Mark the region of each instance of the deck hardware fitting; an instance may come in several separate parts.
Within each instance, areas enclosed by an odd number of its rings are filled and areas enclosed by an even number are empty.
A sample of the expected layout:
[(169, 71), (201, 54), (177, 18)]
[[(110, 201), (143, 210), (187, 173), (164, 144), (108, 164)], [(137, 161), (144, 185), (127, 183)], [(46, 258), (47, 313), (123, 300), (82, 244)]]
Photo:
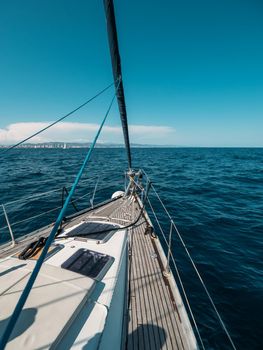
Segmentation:
[(150, 255), (151, 258), (153, 259), (157, 259), (157, 254), (154, 252), (153, 251)]
[(172, 237), (173, 227), (174, 223), (173, 220), (170, 220), (170, 227), (169, 238), (168, 251), (167, 256), (166, 273), (169, 274), (170, 274), (170, 263), (171, 249)]

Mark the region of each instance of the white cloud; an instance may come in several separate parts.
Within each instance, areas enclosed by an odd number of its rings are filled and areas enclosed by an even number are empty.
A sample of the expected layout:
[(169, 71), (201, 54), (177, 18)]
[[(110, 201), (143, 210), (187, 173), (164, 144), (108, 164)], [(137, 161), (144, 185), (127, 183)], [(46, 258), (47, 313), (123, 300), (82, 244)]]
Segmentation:
[[(88, 142), (92, 140), (99, 127), (98, 124), (71, 122), (62, 122), (55, 125), (51, 128), (36, 136), (29, 141), (28, 142), (36, 143), (57, 141), (64, 142)], [(143, 125), (129, 125), (130, 136), (130, 140), (132, 143), (153, 144), (175, 144), (174, 139), (175, 129), (169, 126)], [(0, 144), (5, 144), (5, 145), (17, 143), (35, 133), (39, 130), (49, 125), (49, 123), (43, 122), (21, 122), (11, 124), (0, 130)], [(123, 141), (122, 130), (120, 126), (109, 126), (105, 125), (98, 142), (122, 143)]]

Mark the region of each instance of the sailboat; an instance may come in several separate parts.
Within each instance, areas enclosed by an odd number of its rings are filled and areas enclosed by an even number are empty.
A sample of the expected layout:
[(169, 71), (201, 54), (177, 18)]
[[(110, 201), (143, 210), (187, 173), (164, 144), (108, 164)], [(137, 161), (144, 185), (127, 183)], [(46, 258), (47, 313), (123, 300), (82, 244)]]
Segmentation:
[[(129, 138), (127, 117), (113, 1), (104, 0), (108, 35), (115, 89), (114, 97), (63, 205), (55, 222), (49, 223), (44, 227), (17, 239), (13, 235), (6, 211), (2, 206), (10, 233), (11, 242), (0, 245), (0, 349), (142, 349), (197, 349), (204, 346), (179, 274), (176, 281), (174, 274), (178, 272), (171, 246), (172, 235), (179, 232), (149, 176), (141, 169), (133, 169)], [(127, 183), (124, 191), (117, 191), (106, 201), (86, 208), (72, 215), (65, 216), (66, 211), (85, 168), (89, 162), (91, 155), (115, 97), (119, 108), (128, 162), (128, 169), (125, 174)], [(147, 206), (152, 209), (152, 213), (156, 215), (149, 198), (149, 190), (155, 193), (160, 205), (165, 209), (171, 229), (162, 236), (167, 248), (163, 249), (158, 235), (147, 211)], [(231, 338), (219, 314), (219, 319), (229, 338), (231, 345), (235, 348)]]

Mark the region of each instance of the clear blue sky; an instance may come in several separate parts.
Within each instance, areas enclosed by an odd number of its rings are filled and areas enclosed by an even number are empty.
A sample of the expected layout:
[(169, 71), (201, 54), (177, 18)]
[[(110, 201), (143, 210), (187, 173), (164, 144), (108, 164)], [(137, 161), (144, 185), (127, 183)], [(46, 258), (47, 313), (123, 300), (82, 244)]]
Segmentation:
[[(116, 0), (115, 4), (129, 123), (133, 125), (154, 126), (158, 133), (158, 126), (162, 127), (159, 136), (147, 135), (145, 142), (192, 146), (263, 146), (263, 2), (259, 0), (212, 0), (164, 1), (158, 0), (130, 1)], [(79, 104), (112, 81), (112, 77), (102, 0), (79, 1), (55, 0), (38, 1), (24, 0), (0, 1), (0, 40), (1, 44), (0, 67), (0, 136), (4, 134), (9, 125), (24, 122), (53, 121)], [(112, 91), (67, 121), (82, 123), (98, 123), (105, 111)], [(119, 118), (115, 107), (109, 123), (113, 126), (119, 126)], [(133, 133), (132, 141), (143, 142), (143, 137)], [(167, 127), (172, 129), (162, 135), (161, 131)]]

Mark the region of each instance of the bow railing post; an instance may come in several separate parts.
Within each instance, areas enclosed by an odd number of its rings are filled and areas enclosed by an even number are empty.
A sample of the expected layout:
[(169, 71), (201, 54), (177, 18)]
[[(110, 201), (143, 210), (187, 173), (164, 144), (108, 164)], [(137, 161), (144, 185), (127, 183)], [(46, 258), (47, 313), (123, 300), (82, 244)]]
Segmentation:
[(4, 204), (2, 204), (2, 206), (4, 214), (7, 224), (11, 238), (12, 242), (12, 246), (15, 246), (16, 243), (12, 229), (8, 218), (7, 212), (6, 212)]
[(127, 174), (125, 170), (124, 175), (124, 191), (126, 194), (127, 186)]
[(99, 180), (99, 176), (95, 185), (92, 197), (90, 200), (91, 208), (95, 207), (94, 206), (94, 201), (97, 188)]
[(144, 191), (145, 193), (144, 189), (142, 189), (141, 194), (141, 202), (145, 201), (144, 200)]
[(150, 180), (148, 180), (146, 186), (146, 190), (145, 188), (144, 194), (143, 203), (146, 203), (146, 201), (148, 197), (148, 196), (152, 183)]
[(172, 218), (170, 221), (170, 226), (169, 239), (168, 244), (167, 261), (166, 268), (164, 273), (166, 274), (164, 275), (169, 275), (170, 273), (170, 264), (171, 250), (172, 238), (173, 226), (174, 224)]

